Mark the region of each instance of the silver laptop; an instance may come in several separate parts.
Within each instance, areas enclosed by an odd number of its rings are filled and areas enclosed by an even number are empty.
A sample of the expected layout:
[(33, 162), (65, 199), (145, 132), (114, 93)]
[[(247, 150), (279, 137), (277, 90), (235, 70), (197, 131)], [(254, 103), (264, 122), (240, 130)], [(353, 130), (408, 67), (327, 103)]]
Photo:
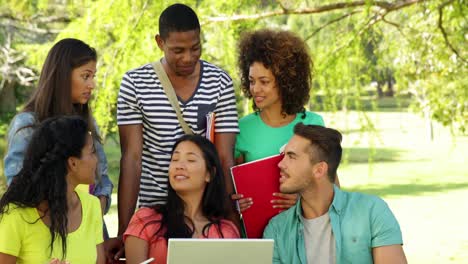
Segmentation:
[(169, 239), (168, 246), (167, 264), (208, 264), (212, 263), (235, 264), (272, 264), (274, 239)]

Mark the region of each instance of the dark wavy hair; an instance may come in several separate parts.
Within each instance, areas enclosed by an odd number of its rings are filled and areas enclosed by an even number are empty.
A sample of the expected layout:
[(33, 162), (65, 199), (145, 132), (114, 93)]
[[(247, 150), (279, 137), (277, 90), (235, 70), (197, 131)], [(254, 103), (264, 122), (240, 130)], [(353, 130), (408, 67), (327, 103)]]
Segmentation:
[(24, 106), (23, 111), (35, 113), (37, 124), (48, 118), (56, 116), (67, 115), (78, 115), (88, 121), (90, 129), (97, 140), (100, 140), (97, 133), (89, 106), (89, 103), (83, 104), (73, 104), (71, 96), (72, 70), (92, 61), (97, 61), (97, 54), (94, 48), (80, 40), (72, 38), (67, 38), (59, 41), (51, 48), (44, 63), (39, 79), (37, 89), (34, 91), (29, 100)]
[[(198, 146), (202, 152), (206, 164), (206, 168), (210, 173), (211, 178), (205, 188), (202, 198), (202, 214), (209, 220), (208, 224), (203, 227), (202, 234), (206, 237), (208, 230), (211, 225), (215, 225), (222, 238), (223, 236), (221, 229), (221, 220), (227, 218), (229, 210), (228, 205), (228, 196), (226, 192), (222, 167), (215, 146), (208, 140), (202, 136), (194, 135), (184, 135), (174, 144), (173, 152), (181, 142), (189, 141)], [(161, 220), (149, 222), (145, 226), (149, 224), (160, 223), (161, 225), (154, 235), (154, 237), (164, 237), (166, 241), (170, 238), (191, 238), (194, 232), (191, 227), (187, 225), (186, 220), (192, 223), (191, 219), (187, 218), (184, 213), (185, 206), (184, 202), (177, 194), (169, 183), (167, 200), (165, 205), (158, 205), (152, 208), (162, 216)], [(166, 228), (165, 233), (162, 233), (164, 228)]]
[[(308, 48), (303, 40), (292, 32), (280, 30), (276, 31), (268, 29), (257, 30), (243, 34), (238, 45), (239, 54), (238, 57), (239, 65), (238, 65), (241, 75), (241, 89), (248, 98), (253, 98), (250, 92), (249, 69), (252, 64), (256, 62), (262, 63), (264, 67), (270, 70), (275, 78), (282, 104), (282, 114), (288, 114), (305, 113), (304, 105), (308, 102), (310, 97), (309, 93), (311, 88), (313, 63), (308, 52)], [(253, 109), (258, 112), (259, 110), (253, 101)]]
[[(68, 221), (67, 216), (68, 207), (67, 204), (67, 185), (66, 176), (68, 172), (67, 165), (67, 161), (69, 157), (80, 157), (82, 150), (86, 143), (86, 139), (89, 130), (87, 122), (79, 116), (69, 116), (67, 117), (56, 117), (44, 120), (34, 132), (25, 154), (22, 168), (18, 174), (14, 178), (7, 190), (0, 200), (0, 217), (11, 209), (9, 205), (15, 205), (19, 208), (37, 208), (41, 202), (47, 202), (48, 207), (47, 212), (49, 214), (51, 223), (49, 229), (51, 235), (50, 250), (51, 254), (53, 250), (53, 243), (60, 236), (62, 243), (62, 249), (63, 257), (65, 257), (67, 248), (66, 243)], [(42, 217), (29, 224), (33, 224), (43, 218)]]

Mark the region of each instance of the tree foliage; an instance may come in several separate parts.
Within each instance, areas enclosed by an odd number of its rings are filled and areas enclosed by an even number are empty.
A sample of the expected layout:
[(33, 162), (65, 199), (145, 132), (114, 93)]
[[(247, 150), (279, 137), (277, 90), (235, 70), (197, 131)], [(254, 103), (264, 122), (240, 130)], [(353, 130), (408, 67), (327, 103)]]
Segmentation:
[(37, 79), (39, 70), (33, 59), (40, 53), (32, 49), (32, 46), (39, 45), (54, 39), (56, 35), (61, 31), (70, 20), (70, 16), (75, 16), (77, 10), (60, 4), (61, 1), (48, 1), (44, 0), (34, 1), (8, 1), (0, 0), (0, 92), (0, 113), (5, 112), (11, 112), (15, 110), (16, 99), (23, 100), (31, 90), (26, 88), (32, 87)]
[[(199, 15), (202, 24), (203, 52), (202, 58), (220, 66), (230, 73), (237, 88), (240, 82), (236, 66), (237, 42), (242, 32), (266, 27), (292, 30), (307, 40), (314, 60), (314, 75), (311, 108), (330, 110), (361, 108), (362, 98), (369, 97), (369, 84), (373, 81), (378, 83), (390, 80), (396, 84), (392, 91), (398, 96), (411, 96), (415, 110), (460, 131), (465, 131), (466, 127), (468, 100), (468, 86), (466, 38), (467, 34), (466, 3), (462, 0), (401, 0), (397, 1), (303, 0), (264, 0), (260, 1), (246, 0), (232, 1), (192, 0), (183, 2), (193, 7)], [(160, 12), (174, 1), (114, 0), (73, 2), (62, 8), (70, 21), (55, 38), (74, 37), (79, 38), (97, 48), (99, 55), (97, 86), (93, 103), (94, 113), (104, 135), (116, 131), (115, 117), (117, 95), (121, 77), (126, 71), (157, 59), (162, 56), (154, 40)], [(28, 51), (27, 65), (37, 72), (52, 42), (29, 42), (25, 40), (15, 46)], [(23, 10), (22, 20), (34, 21), (35, 13), (49, 1), (34, 1), (36, 7), (32, 8), (31, 1), (21, 1), (7, 13), (11, 14)], [(237, 89), (238, 109), (242, 115), (249, 111), (249, 104)]]

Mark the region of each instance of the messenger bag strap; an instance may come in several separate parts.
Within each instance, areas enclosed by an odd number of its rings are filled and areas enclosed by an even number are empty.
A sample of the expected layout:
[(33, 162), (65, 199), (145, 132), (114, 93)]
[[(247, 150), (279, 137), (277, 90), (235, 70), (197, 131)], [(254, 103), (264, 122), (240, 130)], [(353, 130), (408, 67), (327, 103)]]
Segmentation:
[(177, 96), (171, 83), (160, 61), (157, 61), (152, 63), (152, 65), (160, 81), (166, 95), (171, 105), (175, 111), (179, 122), (185, 134), (189, 134), (192, 135), (193, 133), (189, 126), (183, 118), (177, 97)]

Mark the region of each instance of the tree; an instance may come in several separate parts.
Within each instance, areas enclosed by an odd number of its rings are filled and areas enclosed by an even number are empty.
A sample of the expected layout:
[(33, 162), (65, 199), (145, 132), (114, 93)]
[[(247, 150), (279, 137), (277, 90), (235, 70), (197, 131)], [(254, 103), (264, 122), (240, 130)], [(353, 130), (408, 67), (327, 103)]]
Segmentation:
[[(434, 119), (463, 133), (466, 129), (468, 99), (467, 93), (467, 51), (465, 47), (466, 25), (465, 15), (467, 7), (461, 0), (437, 1), (413, 0), (399, 1), (345, 1), (341, 2), (329, 1), (277, 1), (272, 10), (208, 18), (208, 22), (216, 22), (256, 20), (268, 20), (280, 16), (287, 16), (290, 29), (292, 23), (292, 29), (308, 39), (315, 55), (316, 77), (314, 88), (324, 95), (323, 102), (327, 109), (337, 109), (337, 104), (346, 110), (348, 103), (360, 103), (356, 98), (364, 95), (362, 85), (375, 77), (388, 79), (394, 75), (399, 88), (398, 94), (411, 94), (415, 100), (413, 107), (429, 119)], [(362, 43), (374, 45), (371, 54), (362, 51)], [(376, 33), (382, 40), (371, 42)], [(355, 69), (367, 69), (365, 73)], [(305, 19), (310, 24), (302, 23)]]
[[(236, 66), (237, 42), (242, 32), (265, 27), (290, 29), (307, 40), (315, 62), (313, 95), (310, 106), (331, 110), (355, 108), (362, 109), (361, 98), (368, 95), (365, 87), (373, 80), (384, 74), (393, 75), (397, 84), (393, 91), (398, 95), (410, 94), (416, 99), (422, 97), (425, 101), (415, 100), (414, 106), (416, 110), (457, 130), (465, 131), (467, 100), (467, 52), (465, 47), (466, 23), (465, 15), (467, 7), (462, 0), (433, 0), (361, 1), (343, 0), (327, 1), (309, 0), (303, 1), (269, 0), (257, 1), (249, 0), (231, 1), (193, 0), (184, 2), (196, 9), (202, 24), (203, 58), (219, 65), (230, 73), (238, 87), (238, 74)], [(56, 38), (73, 37), (79, 38), (97, 48), (99, 54), (98, 71), (98, 86), (93, 103), (94, 113), (104, 135), (116, 132), (115, 113), (117, 96), (121, 77), (125, 71), (155, 60), (162, 55), (153, 39), (157, 31), (157, 20), (160, 12), (173, 1), (152, 1), (98, 0), (91, 2), (84, 1), (83, 9), (74, 4), (67, 7), (70, 22)], [(50, 41), (40, 45), (26, 43), (23, 48), (42, 51), (28, 54), (26, 63), (38, 70), (43, 60), (44, 52), (50, 48)], [(249, 111), (249, 104), (238, 91), (238, 108), (241, 115)]]
[(24, 44), (40, 44), (53, 39), (64, 25), (70, 21), (66, 6), (64, 6), (58, 1), (0, 1), (1, 12), (0, 13), (0, 86), (0, 113), (9, 112), (14, 112), (16, 108), (17, 95), (22, 94), (19, 90), (27, 90), (33, 86), (38, 77), (38, 68), (30, 65), (26, 62), (28, 55), (32, 53), (29, 49), (24, 47)]

